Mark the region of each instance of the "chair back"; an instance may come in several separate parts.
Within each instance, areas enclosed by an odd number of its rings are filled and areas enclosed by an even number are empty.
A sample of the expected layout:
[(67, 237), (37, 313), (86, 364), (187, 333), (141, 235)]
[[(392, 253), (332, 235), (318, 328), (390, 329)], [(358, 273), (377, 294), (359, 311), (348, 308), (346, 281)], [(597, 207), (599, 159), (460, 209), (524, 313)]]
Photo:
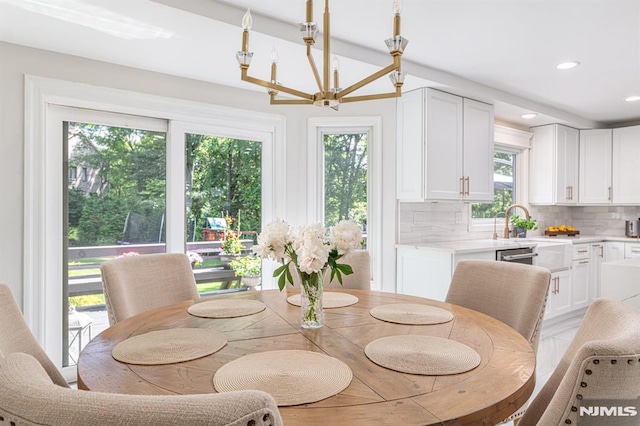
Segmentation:
[(53, 426), (68, 425), (136, 425), (244, 426), (248, 425), (263, 426), (281, 426), (283, 422), (275, 401), (268, 393), (251, 390), (232, 392), (184, 395), (128, 395), (64, 389), (53, 384), (43, 369), (32, 356), (22, 353), (13, 353), (0, 360), (0, 423), (8, 425), (49, 425)]
[[(343, 284), (341, 286), (336, 277), (330, 283), (331, 270), (327, 268), (323, 281), (323, 288), (340, 288), (362, 290), (371, 290), (371, 284), (370, 261), (370, 256), (368, 250), (355, 250), (345, 255), (339, 259), (338, 263), (343, 264), (347, 264), (351, 266), (353, 270), (353, 274), (347, 275), (342, 275)], [(294, 282), (294, 287), (300, 287), (300, 279), (294, 267), (290, 264), (290, 270), (292, 274)]]
[(484, 260), (460, 260), (456, 266), (445, 302), (466, 307), (489, 315), (509, 325), (527, 339), (536, 351), (539, 339), (541, 325), (545, 310), (551, 275), (548, 269), (535, 266), (515, 263)]
[[(574, 424), (585, 426), (591, 425), (606, 426), (637, 425), (640, 418), (640, 326), (640, 310), (621, 302), (604, 299), (597, 299), (590, 305), (576, 334), (560, 362), (549, 379), (536, 396), (520, 421), (519, 426)], [(631, 417), (626, 407), (635, 407), (636, 415)], [(599, 410), (602, 405), (609, 411), (609, 415)], [(588, 408), (594, 404), (596, 408)]]
[(64, 387), (69, 387), (68, 383), (36, 340), (28, 326), (14, 296), (8, 286), (0, 283), (0, 359), (16, 352), (27, 353), (34, 357), (42, 366), (55, 384)]
[(121, 257), (104, 262), (101, 266), (102, 282), (109, 319), (111, 325), (138, 314), (164, 306), (188, 300), (200, 300), (190, 260), (187, 255), (180, 253), (164, 253)]

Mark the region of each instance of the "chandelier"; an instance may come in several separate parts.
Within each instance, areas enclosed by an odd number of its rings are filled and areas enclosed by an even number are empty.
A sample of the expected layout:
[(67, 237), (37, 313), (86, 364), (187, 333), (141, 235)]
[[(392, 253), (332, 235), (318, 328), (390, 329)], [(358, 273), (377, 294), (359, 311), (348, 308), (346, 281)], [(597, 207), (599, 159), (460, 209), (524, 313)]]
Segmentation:
[[(325, 6), (323, 16), (323, 74), (321, 78), (311, 52), (318, 30), (318, 25), (313, 20), (313, 0), (306, 0), (306, 22), (300, 23), (299, 27), (303, 40), (306, 45), (306, 55), (318, 88), (317, 93), (309, 93), (290, 88), (281, 84), (276, 80), (278, 55), (274, 48), (271, 53), (271, 77), (269, 81), (263, 80), (249, 76), (248, 71), (253, 54), (248, 50), (249, 40), (249, 34), (252, 24), (250, 8), (245, 14), (242, 20), (243, 33), (242, 40), (242, 50), (237, 52), (236, 56), (241, 68), (241, 80), (265, 87), (270, 96), (270, 104), (310, 104), (337, 109), (340, 103), (363, 101), (400, 97), (402, 93), (401, 89), (405, 78), (405, 73), (401, 72), (401, 56), (409, 41), (400, 35), (401, 14), (401, 0), (394, 0), (393, 5), (394, 14), (393, 21), (393, 36), (385, 41), (393, 63), (346, 88), (339, 87), (339, 62), (336, 56), (330, 62), (330, 17), (328, 0), (325, 0)], [(388, 74), (396, 91), (393, 92), (355, 96), (348, 95)], [(297, 98), (276, 99), (281, 91)], [(333, 69), (333, 85), (331, 85), (330, 64)]]

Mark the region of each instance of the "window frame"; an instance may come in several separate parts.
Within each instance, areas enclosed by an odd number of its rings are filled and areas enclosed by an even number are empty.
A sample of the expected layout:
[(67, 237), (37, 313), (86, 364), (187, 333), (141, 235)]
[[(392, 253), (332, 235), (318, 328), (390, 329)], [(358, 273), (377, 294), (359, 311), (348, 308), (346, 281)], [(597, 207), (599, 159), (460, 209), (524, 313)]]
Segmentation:
[(372, 272), (372, 288), (381, 288), (382, 269), (381, 264), (382, 249), (381, 245), (382, 231), (381, 217), (382, 207), (382, 118), (378, 116), (360, 116), (358, 117), (325, 117), (309, 118), (308, 123), (308, 158), (307, 165), (308, 169), (307, 178), (308, 189), (307, 208), (308, 216), (306, 220), (310, 223), (322, 222), (324, 214), (324, 140), (323, 135), (327, 133), (369, 133), (367, 167), (367, 246), (371, 258)]
[[(533, 136), (532, 133), (499, 125), (494, 125), (494, 151), (502, 151), (516, 153), (516, 174), (515, 179), (516, 203), (528, 205), (528, 192), (529, 158), (530, 142)], [(480, 218), (476, 219), (472, 218), (472, 209), (471, 204), (467, 204), (467, 214), (468, 232), (493, 232), (495, 218)], [(498, 223), (498, 230), (502, 228)]]
[[(270, 176), (273, 182), (286, 180), (285, 125), (284, 116), (153, 95), (34, 76), (25, 74), (24, 209), (23, 282), (23, 311), (25, 320), (39, 343), (57, 366), (62, 366), (62, 312), (63, 242), (62, 227), (63, 221), (62, 190), (68, 182), (63, 173), (62, 144), (54, 141), (62, 139), (62, 121), (57, 121), (49, 106), (79, 108), (117, 114), (128, 114), (144, 119), (168, 121), (170, 127), (177, 122), (195, 123), (260, 132), (272, 140), (272, 161)], [(169, 189), (176, 170), (172, 166), (178, 147), (168, 139), (167, 146), (167, 222), (177, 223), (184, 214), (184, 205), (176, 205), (174, 197), (181, 192)], [(273, 185), (273, 211), (264, 213), (263, 222), (285, 214), (286, 209), (286, 188), (281, 185)], [(167, 231), (167, 252), (184, 252), (184, 232), (178, 236)], [(69, 368), (64, 374), (71, 378), (74, 374)]]

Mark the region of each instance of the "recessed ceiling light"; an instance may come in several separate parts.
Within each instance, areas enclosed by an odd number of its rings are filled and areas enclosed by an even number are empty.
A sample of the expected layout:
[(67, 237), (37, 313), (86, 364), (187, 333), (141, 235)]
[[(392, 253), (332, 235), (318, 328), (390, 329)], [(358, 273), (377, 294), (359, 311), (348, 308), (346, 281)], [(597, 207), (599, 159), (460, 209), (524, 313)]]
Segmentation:
[(627, 102), (633, 102), (640, 101), (640, 95), (634, 95), (629, 97), (628, 97), (624, 100)]
[(569, 62), (564, 62), (557, 65), (556, 68), (559, 70), (567, 70), (578, 66), (579, 64), (580, 66), (580, 62), (576, 61), (567, 61)]
[(526, 113), (521, 115), (521, 117), (525, 119), (530, 119), (535, 117), (538, 115), (535, 113)]

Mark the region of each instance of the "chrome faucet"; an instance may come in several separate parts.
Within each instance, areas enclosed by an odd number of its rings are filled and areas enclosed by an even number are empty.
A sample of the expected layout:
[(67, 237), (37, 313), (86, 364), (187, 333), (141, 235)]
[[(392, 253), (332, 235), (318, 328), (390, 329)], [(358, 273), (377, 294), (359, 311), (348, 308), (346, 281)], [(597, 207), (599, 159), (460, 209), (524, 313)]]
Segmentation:
[(518, 204), (514, 204), (507, 207), (507, 208), (505, 212), (505, 220), (504, 237), (505, 239), (509, 239), (509, 213), (511, 209), (518, 207), (522, 209), (524, 211), (526, 219), (529, 220), (530, 218), (530, 214), (528, 210), (524, 205)]

